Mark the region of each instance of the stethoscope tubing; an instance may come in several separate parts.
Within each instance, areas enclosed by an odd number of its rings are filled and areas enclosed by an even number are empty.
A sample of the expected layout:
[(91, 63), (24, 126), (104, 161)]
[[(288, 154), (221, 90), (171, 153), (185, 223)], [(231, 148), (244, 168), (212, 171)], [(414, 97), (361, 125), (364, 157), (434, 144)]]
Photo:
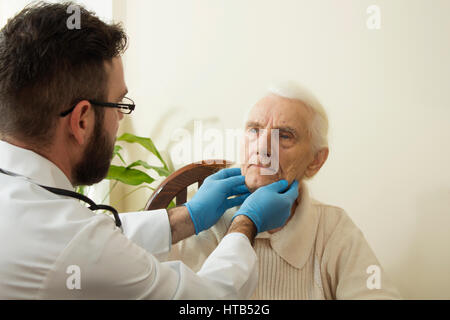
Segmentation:
[[(40, 187), (54, 194), (74, 198), (84, 202), (90, 206), (88, 208), (93, 211), (100, 210), (105, 210), (109, 211), (114, 215), (115, 225), (123, 231), (122, 225), (118, 211), (114, 207), (107, 205), (100, 204), (96, 204), (93, 200), (86, 196), (76, 192), (69, 190), (36, 184)], [(23, 176), (5, 170), (0, 168), (0, 173), (15, 177), (21, 177)]]

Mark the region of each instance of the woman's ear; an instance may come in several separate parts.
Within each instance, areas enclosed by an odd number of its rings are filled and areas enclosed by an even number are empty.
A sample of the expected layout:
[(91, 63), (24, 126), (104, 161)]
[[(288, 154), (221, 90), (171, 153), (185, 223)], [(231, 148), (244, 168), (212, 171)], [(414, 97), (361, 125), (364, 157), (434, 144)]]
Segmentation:
[(94, 113), (92, 109), (93, 108), (89, 101), (83, 100), (76, 105), (74, 109), (69, 116), (70, 116), (69, 125), (71, 135), (75, 138), (79, 145), (83, 145), (87, 142), (90, 135), (93, 130), (95, 122), (95, 117)]
[(327, 160), (329, 152), (329, 150), (327, 147), (321, 149), (317, 152), (316, 153), (313, 160), (308, 166), (306, 169), (305, 174), (306, 178), (311, 178), (318, 172), (325, 162)]

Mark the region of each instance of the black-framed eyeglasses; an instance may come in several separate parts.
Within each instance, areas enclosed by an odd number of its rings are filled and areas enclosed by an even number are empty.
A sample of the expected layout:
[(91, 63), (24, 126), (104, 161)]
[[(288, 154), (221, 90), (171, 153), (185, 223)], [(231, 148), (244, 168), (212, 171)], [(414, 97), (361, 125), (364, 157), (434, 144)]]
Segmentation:
[[(86, 100), (89, 102), (93, 105), (104, 107), (118, 108), (119, 110), (118, 111), (124, 114), (130, 114), (135, 108), (135, 104), (133, 100), (127, 97), (124, 97), (121, 102), (117, 103), (105, 102), (101, 102), (94, 100)], [(74, 109), (76, 106), (76, 104), (69, 109), (61, 113), (60, 112), (60, 117), (64, 117), (71, 113)]]

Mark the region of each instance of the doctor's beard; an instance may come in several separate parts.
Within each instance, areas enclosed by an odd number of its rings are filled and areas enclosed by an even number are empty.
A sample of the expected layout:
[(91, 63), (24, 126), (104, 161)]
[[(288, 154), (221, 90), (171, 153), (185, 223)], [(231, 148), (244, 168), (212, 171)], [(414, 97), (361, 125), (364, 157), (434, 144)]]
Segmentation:
[(75, 167), (73, 171), (73, 176), (74, 186), (81, 185), (91, 185), (99, 182), (106, 177), (112, 160), (114, 148), (115, 139), (109, 138), (106, 131), (103, 127), (103, 117), (96, 114), (96, 119), (93, 133), (83, 153), (82, 159)]

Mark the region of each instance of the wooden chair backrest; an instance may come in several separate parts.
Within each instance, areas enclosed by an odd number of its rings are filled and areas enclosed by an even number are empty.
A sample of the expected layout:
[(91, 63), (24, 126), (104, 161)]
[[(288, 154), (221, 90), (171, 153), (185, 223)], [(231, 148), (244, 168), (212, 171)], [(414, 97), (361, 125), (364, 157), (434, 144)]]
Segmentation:
[(157, 188), (153, 193), (145, 206), (145, 210), (151, 210), (167, 208), (171, 201), (175, 198), (176, 205), (183, 205), (187, 200), (187, 187), (197, 182), (199, 188), (205, 179), (210, 175), (224, 168), (229, 167), (234, 163), (224, 160), (205, 160), (205, 161), (189, 164), (177, 170), (166, 178)]

